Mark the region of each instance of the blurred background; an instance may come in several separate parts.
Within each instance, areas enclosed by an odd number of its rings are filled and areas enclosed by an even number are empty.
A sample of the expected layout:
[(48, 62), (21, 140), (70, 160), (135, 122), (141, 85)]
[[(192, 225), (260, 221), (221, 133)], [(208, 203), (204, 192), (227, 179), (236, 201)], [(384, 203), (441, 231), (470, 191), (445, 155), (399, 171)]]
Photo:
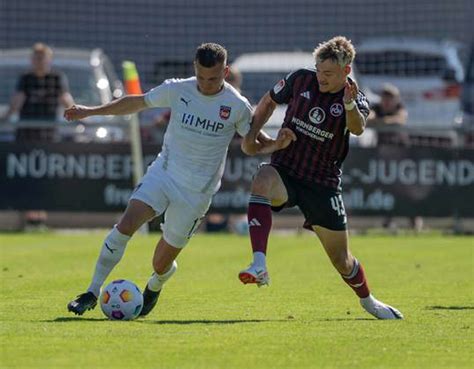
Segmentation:
[[(144, 92), (171, 77), (193, 76), (192, 62), (196, 47), (203, 42), (216, 42), (226, 46), (233, 69), (232, 81), (253, 104), (280, 79), (293, 70), (314, 64), (311, 52), (319, 43), (339, 34), (352, 39), (357, 51), (353, 76), (370, 100), (372, 111), (365, 134), (351, 139), (352, 148), (346, 161), (344, 181), (345, 201), (352, 230), (357, 231), (378, 228), (391, 232), (409, 229), (419, 232), (432, 228), (458, 232), (472, 232), (474, 213), (474, 154), (474, 33), (472, 29), (474, 2), (470, 0), (399, 0), (267, 1), (233, 0), (225, 1), (80, 0), (72, 2), (56, 1), (0, 0), (0, 229), (16, 230), (43, 227), (103, 227), (112, 225), (125, 206), (133, 186), (133, 163), (130, 146), (131, 117), (101, 117), (67, 124), (62, 118), (63, 104), (55, 100), (50, 103), (55, 112), (54, 118), (23, 119), (20, 111), (12, 111), (12, 101), (19, 88), (20, 75), (32, 68), (32, 46), (40, 41), (53, 49), (52, 68), (62, 73), (72, 97), (77, 104), (97, 105), (125, 95), (122, 61), (135, 61)], [(241, 154), (238, 138), (231, 146), (222, 188), (215, 198), (205, 229), (245, 232), (245, 213), (251, 177), (262, 158), (249, 158)], [(145, 165), (151, 162), (160, 148), (168, 117), (166, 110), (152, 109), (139, 115), (141, 144)], [(301, 225), (301, 217), (292, 210), (275, 218), (275, 228), (291, 228)], [(275, 134), (284, 116), (285, 106), (276, 110), (266, 127), (270, 134)]]

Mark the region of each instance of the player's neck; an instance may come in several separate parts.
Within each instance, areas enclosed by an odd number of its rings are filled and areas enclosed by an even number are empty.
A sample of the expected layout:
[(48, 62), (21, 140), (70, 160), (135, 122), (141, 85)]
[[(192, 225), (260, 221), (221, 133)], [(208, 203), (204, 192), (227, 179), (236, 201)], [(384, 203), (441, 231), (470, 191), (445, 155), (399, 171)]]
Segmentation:
[(328, 93), (337, 93), (339, 92), (345, 88), (345, 85), (346, 81), (344, 81), (344, 82), (333, 89), (328, 91), (330, 92)]
[(197, 89), (202, 95), (207, 96), (214, 96), (220, 93), (224, 88), (224, 82), (219, 89), (215, 92), (211, 93), (204, 93), (200, 88), (198, 84), (196, 85)]

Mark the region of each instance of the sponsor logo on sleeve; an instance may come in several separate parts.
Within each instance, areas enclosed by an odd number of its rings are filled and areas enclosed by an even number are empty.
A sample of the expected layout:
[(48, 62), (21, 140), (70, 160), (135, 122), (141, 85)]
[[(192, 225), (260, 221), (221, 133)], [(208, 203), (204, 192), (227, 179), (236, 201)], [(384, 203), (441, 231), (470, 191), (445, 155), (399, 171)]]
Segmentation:
[(277, 94), (284, 88), (285, 84), (285, 80), (283, 79), (281, 80), (274, 86), (273, 91), (276, 95)]
[(303, 92), (299, 95), (309, 100), (311, 99), (311, 96), (310, 91), (307, 91)]

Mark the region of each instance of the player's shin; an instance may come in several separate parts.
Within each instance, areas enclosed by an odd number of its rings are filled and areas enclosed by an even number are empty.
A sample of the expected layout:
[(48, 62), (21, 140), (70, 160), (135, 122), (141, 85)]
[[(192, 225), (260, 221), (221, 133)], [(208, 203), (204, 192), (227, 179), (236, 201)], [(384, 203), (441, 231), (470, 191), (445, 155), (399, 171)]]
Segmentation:
[(366, 278), (364, 270), (362, 266), (357, 259), (354, 259), (354, 265), (352, 271), (349, 275), (342, 275), (343, 280), (353, 289), (359, 298), (365, 298), (370, 295), (370, 290)]
[(271, 204), (269, 199), (263, 196), (255, 195), (251, 195), (248, 208), (248, 221), (250, 237), (253, 251), (254, 261), (253, 260), (254, 265), (265, 267), (265, 258), (267, 247), (268, 239), (272, 224)]
[(90, 291), (97, 297), (100, 295), (100, 289), (107, 277), (123, 256), (127, 243), (130, 239), (130, 237), (119, 232), (115, 225), (105, 239), (98, 259), (96, 265), (92, 281), (88, 289)]

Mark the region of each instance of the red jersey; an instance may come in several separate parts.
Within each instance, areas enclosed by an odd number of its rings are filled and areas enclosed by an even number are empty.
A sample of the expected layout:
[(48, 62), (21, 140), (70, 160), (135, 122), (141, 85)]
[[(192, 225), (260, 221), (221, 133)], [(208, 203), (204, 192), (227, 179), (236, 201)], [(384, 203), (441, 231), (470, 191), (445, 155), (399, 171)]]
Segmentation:
[[(309, 184), (316, 184), (336, 189), (341, 190), (342, 164), (348, 152), (350, 135), (345, 122), (345, 111), (343, 101), (344, 89), (336, 93), (324, 93), (320, 92), (315, 69), (300, 69), (290, 74), (276, 84), (270, 92), (271, 97), (277, 104), (288, 104), (282, 127), (290, 128), (297, 135), (297, 141), (291, 143), (287, 148), (272, 153), (271, 164), (282, 169), (290, 176)], [(367, 118), (369, 111), (368, 101), (363, 93), (359, 91), (355, 101), (360, 112)]]

